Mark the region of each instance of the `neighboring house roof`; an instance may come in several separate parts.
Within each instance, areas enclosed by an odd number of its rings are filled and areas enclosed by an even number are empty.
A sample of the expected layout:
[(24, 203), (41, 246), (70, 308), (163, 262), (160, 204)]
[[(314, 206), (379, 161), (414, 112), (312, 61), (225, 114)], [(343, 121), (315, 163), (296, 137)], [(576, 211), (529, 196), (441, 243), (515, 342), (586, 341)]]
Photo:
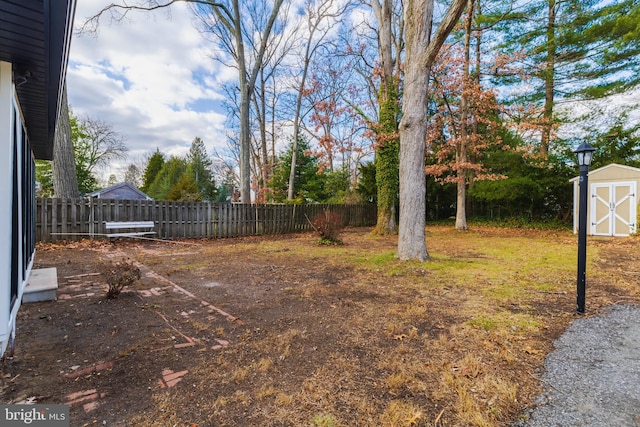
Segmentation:
[(15, 85), (23, 114), (32, 150), (37, 158), (52, 159), (55, 128), (64, 85), (75, 11), (76, 0), (0, 0), (0, 61), (13, 63)]
[(153, 200), (153, 199), (141, 191), (132, 184), (127, 182), (122, 182), (98, 191), (86, 195), (86, 196), (104, 199), (133, 200)]
[[(626, 178), (630, 176), (636, 177), (640, 175), (640, 168), (639, 168), (613, 163), (605, 166), (591, 171), (589, 171), (589, 177), (593, 177), (594, 175), (598, 175), (604, 173), (610, 172), (614, 169), (618, 169), (620, 174), (622, 178)], [(570, 182), (574, 182), (578, 180), (579, 176), (570, 179)]]

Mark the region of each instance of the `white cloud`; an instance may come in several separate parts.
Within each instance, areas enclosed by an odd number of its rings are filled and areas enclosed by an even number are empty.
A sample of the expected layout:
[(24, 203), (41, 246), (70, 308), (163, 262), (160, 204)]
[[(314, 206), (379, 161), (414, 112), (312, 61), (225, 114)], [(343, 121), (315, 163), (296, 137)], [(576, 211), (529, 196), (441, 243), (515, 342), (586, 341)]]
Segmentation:
[[(115, 130), (126, 136), (131, 158), (159, 149), (168, 154), (185, 154), (195, 136), (201, 137), (209, 150), (225, 145), (225, 116), (219, 104), (225, 98), (220, 84), (235, 77), (235, 70), (227, 69), (212, 59), (212, 43), (204, 39), (194, 26), (188, 5), (179, 3), (172, 6), (169, 12), (137, 12), (129, 14), (126, 20), (111, 23), (108, 15), (102, 19), (97, 37), (86, 35), (75, 36), (72, 42), (67, 80), (69, 101), (76, 115), (98, 118), (112, 125)], [(104, 0), (85, 0), (78, 3), (75, 21), (77, 27), (109, 3)], [(104, 172), (107, 176), (123, 166), (114, 164), (112, 169)]]

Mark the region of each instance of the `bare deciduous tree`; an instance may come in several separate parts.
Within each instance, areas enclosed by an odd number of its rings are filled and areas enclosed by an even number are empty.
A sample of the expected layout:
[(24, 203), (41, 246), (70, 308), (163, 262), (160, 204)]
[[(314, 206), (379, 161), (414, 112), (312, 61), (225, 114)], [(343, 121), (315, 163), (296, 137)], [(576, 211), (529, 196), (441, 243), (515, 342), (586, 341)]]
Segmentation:
[(339, 24), (339, 19), (348, 8), (349, 4), (339, 5), (335, 0), (324, 0), (315, 5), (310, 1), (306, 3), (306, 16), (307, 20), (306, 25), (307, 34), (303, 42), (302, 68), (299, 75), (293, 123), (293, 132), (292, 141), (293, 145), (287, 196), (288, 200), (292, 200), (294, 195), (294, 182), (296, 173), (297, 157), (297, 146), (300, 135), (302, 102), (304, 97), (310, 64), (319, 47), (322, 46), (329, 32), (335, 25)]
[(88, 117), (78, 119), (78, 134), (75, 139), (74, 143), (76, 158), (76, 163), (80, 165), (90, 172), (95, 172), (96, 169), (107, 165), (111, 160), (125, 158), (128, 150), (126, 143), (126, 137), (114, 130), (111, 125), (99, 119)]
[(453, 0), (443, 20), (432, 39), (431, 35), (434, 6), (434, 0), (408, 0), (405, 5), (406, 45), (406, 55), (404, 95), (400, 128), (400, 219), (399, 224), (398, 257), (403, 260), (415, 259), (423, 261), (429, 258), (425, 240), (425, 182), (424, 157), (427, 122), (428, 85), (431, 67), (443, 43), (458, 21), (468, 0)]
[[(252, 146), (252, 158), (254, 162), (253, 170), (257, 180), (257, 190), (256, 201), (262, 202), (266, 201), (267, 188), (272, 172), (276, 156), (275, 147), (279, 129), (283, 114), (277, 112), (283, 93), (280, 86), (282, 81), (283, 71), (286, 67), (286, 59), (296, 43), (299, 29), (299, 22), (288, 21), (282, 31), (277, 31), (272, 35), (272, 39), (268, 45), (263, 62), (263, 66), (258, 75), (254, 89), (252, 119), (257, 122), (257, 133), (253, 133), (254, 144)], [(290, 16), (289, 3), (283, 5), (281, 12), (283, 16)]]
[(260, 32), (247, 30), (245, 22), (248, 16), (260, 17), (264, 15), (255, 11), (264, 11), (265, 6), (264, 1), (247, 1), (231, 0), (228, 6), (217, 3), (210, 3), (197, 8), (202, 22), (217, 39), (222, 47), (233, 59), (238, 70), (240, 98), (240, 187), (242, 203), (250, 203), (251, 177), (251, 165), (250, 105), (257, 79), (264, 62), (266, 50), (284, 0), (274, 0), (268, 18), (260, 26)]
[[(240, 135), (240, 177), (241, 199), (242, 203), (250, 203), (251, 175), (250, 105), (258, 75), (263, 66), (263, 62), (272, 31), (276, 25), (283, 0), (273, 0), (270, 10), (263, 0), (233, 0), (215, 1), (193, 0), (171, 0), (162, 2), (155, 0), (140, 0), (137, 5), (121, 4), (110, 4), (86, 21), (82, 28), (88, 29), (95, 28), (103, 15), (111, 13), (111, 18), (117, 21), (123, 20), (131, 10), (149, 11), (166, 8), (179, 1), (191, 3), (201, 20), (203, 31), (212, 35), (224, 52), (231, 57), (238, 72), (240, 99)], [(266, 19), (254, 22), (260, 22), (260, 31), (255, 31), (257, 27), (247, 29), (247, 18), (252, 16)]]
[(142, 186), (143, 169), (140, 169), (136, 164), (132, 163), (125, 169), (124, 175), (124, 181), (130, 183), (138, 188)]
[(376, 156), (375, 160), (378, 214), (377, 223), (374, 233), (385, 234), (397, 232), (397, 217), (396, 213), (398, 194), (398, 156), (399, 148), (398, 125), (400, 114), (400, 84), (402, 80), (401, 58), (404, 47), (404, 31), (403, 2), (394, 2), (390, 0), (359, 0), (363, 4), (367, 4), (371, 7), (376, 21), (376, 25), (365, 26), (367, 35), (363, 35), (365, 40), (369, 40), (369, 44), (376, 44), (377, 58), (365, 58), (366, 49), (356, 49), (367, 70), (359, 71), (367, 83), (370, 93), (378, 105), (377, 120), (365, 117), (375, 137)]

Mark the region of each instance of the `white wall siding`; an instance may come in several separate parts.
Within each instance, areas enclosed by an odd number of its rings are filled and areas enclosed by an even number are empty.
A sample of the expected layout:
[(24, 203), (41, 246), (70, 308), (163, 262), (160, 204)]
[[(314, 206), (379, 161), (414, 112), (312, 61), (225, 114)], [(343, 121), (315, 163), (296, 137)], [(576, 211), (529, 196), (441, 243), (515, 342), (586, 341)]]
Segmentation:
[(15, 324), (23, 293), (33, 264), (34, 246), (32, 240), (35, 225), (33, 221), (34, 210), (33, 177), (33, 160), (23, 123), (12, 79), (12, 65), (5, 62), (0, 62), (0, 153), (0, 196), (0, 239), (0, 355), (4, 354), (15, 333)]
[(0, 152), (4, 153), (0, 157), (0, 200), (4, 201), (0, 205), (0, 343), (0, 354), (3, 354), (9, 341), (11, 331), (9, 317), (10, 317), (12, 264), (12, 237), (13, 163), (13, 140), (14, 128), (13, 119), (14, 115), (13, 98), (12, 67), (10, 63), (0, 61)]

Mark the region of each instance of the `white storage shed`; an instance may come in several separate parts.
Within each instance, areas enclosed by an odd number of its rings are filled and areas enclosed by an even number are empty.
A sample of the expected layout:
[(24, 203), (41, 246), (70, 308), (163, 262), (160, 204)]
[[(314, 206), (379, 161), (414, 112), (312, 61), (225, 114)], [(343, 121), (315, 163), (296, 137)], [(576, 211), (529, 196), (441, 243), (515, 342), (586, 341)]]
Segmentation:
[[(594, 236), (617, 236), (626, 237), (637, 232), (637, 219), (638, 201), (637, 192), (640, 187), (640, 169), (614, 163), (589, 172), (588, 176), (587, 233)], [(579, 196), (579, 176), (570, 180), (574, 186), (574, 232), (577, 232), (578, 224)]]

